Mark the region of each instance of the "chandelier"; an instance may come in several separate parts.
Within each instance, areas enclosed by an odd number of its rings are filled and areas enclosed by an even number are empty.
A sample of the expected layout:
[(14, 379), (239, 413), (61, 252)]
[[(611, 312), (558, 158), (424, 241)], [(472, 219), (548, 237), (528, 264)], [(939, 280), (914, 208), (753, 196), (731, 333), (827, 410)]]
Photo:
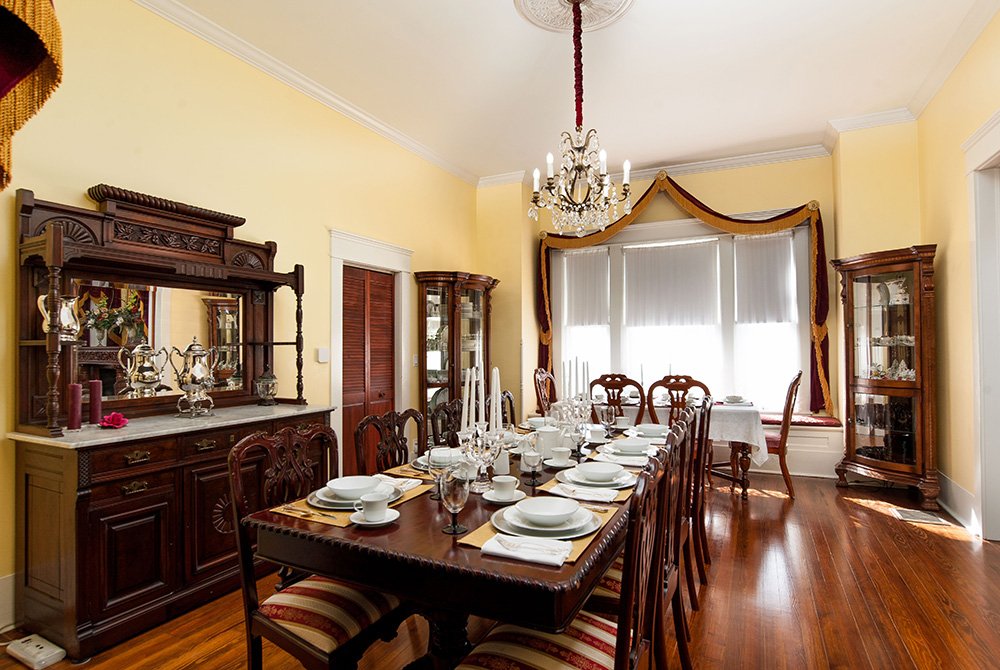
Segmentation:
[(565, 0), (572, 7), (576, 127), (574, 133), (566, 132), (561, 133), (560, 148), (561, 157), (557, 174), (553, 154), (549, 153), (546, 158), (547, 174), (544, 185), (540, 184), (540, 171), (536, 168), (533, 173), (533, 194), (528, 214), (531, 219), (538, 221), (538, 209), (549, 209), (552, 217), (552, 225), (558, 233), (582, 236), (590, 232), (605, 229), (613, 219), (618, 219), (618, 206), (621, 202), (625, 215), (631, 212), (629, 180), (630, 161), (624, 161), (621, 194), (608, 176), (606, 151), (601, 149), (597, 131), (593, 129), (583, 132), (582, 3), (589, 0)]

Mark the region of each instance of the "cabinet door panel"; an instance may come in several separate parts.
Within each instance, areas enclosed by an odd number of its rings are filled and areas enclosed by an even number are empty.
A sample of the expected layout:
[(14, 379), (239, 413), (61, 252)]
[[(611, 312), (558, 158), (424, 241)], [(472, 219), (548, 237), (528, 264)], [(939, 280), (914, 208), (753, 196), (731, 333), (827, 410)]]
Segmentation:
[(149, 490), (124, 500), (92, 506), (87, 515), (91, 550), (86, 560), (96, 563), (89, 573), (93, 578), (89, 586), (93, 590), (94, 604), (92, 615), (96, 621), (107, 618), (165, 595), (174, 590), (176, 583), (176, 526), (175, 487), (169, 486)]

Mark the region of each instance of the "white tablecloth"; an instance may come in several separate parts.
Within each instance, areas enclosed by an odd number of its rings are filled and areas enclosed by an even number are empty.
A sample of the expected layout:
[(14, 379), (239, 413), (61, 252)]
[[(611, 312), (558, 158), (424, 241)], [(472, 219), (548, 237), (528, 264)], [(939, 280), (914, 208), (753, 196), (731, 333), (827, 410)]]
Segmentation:
[[(751, 445), (751, 461), (759, 467), (768, 460), (765, 437), (759, 409), (752, 405), (735, 405), (715, 404), (712, 409), (709, 437), (716, 442), (743, 442)], [(627, 415), (634, 421), (639, 408), (634, 405), (624, 405), (623, 408)], [(648, 421), (648, 412), (644, 417), (644, 421)], [(664, 410), (657, 413), (665, 416)]]

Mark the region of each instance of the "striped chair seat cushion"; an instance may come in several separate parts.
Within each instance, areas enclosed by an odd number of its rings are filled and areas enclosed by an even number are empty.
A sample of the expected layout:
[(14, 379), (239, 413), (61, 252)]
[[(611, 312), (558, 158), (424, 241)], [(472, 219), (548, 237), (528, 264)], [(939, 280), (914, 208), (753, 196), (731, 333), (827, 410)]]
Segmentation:
[(324, 577), (312, 576), (269, 597), (258, 607), (258, 612), (328, 654), (345, 643), (399, 605), (399, 600), (395, 597), (372, 590), (357, 589)]
[(594, 590), (592, 595), (598, 597), (608, 599), (618, 600), (620, 597), (622, 586), (624, 563), (623, 557), (619, 556), (603, 575), (598, 585)]
[(582, 610), (562, 634), (553, 634), (507, 624), (497, 626), (461, 662), (455, 670), (611, 670), (614, 666), (617, 630), (615, 623)]

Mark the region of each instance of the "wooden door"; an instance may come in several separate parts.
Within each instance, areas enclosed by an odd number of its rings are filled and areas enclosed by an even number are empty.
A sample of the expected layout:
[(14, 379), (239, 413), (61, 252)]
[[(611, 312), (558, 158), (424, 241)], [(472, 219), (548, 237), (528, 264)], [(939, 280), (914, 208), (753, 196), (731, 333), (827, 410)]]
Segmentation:
[[(343, 338), (343, 434), (341, 439), (344, 468), (342, 474), (356, 474), (358, 470), (354, 434), (355, 427), (367, 415), (384, 413), (395, 408), (394, 387), (395, 375), (394, 344), (394, 278), (392, 274), (344, 266), (343, 295)], [(367, 447), (369, 456), (367, 462), (374, 463), (375, 439), (369, 436)]]

